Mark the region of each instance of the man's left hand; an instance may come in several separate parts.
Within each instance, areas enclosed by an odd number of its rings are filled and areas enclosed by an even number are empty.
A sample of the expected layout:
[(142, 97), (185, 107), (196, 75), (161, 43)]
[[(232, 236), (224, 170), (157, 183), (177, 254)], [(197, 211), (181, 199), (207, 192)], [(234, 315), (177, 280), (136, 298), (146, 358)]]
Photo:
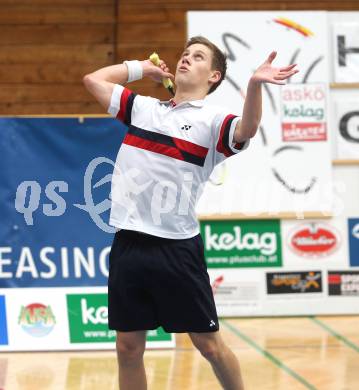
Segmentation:
[(288, 66), (279, 68), (273, 67), (272, 63), (276, 56), (278, 52), (273, 51), (268, 57), (266, 61), (260, 66), (258, 68), (255, 72), (251, 78), (252, 81), (260, 83), (271, 83), (281, 85), (285, 85), (285, 80), (289, 78), (298, 72), (298, 70), (293, 68), (297, 67), (295, 63)]

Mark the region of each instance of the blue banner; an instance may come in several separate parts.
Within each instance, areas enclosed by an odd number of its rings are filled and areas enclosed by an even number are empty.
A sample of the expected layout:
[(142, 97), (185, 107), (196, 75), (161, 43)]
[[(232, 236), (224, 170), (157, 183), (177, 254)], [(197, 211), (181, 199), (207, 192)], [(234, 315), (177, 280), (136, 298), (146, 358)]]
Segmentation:
[(127, 129), (119, 121), (109, 118), (0, 118), (0, 149), (2, 165), (0, 176), (2, 199), (0, 203), (0, 288), (18, 287), (102, 286), (107, 284), (109, 251), (113, 238), (114, 228), (109, 225), (111, 175), (117, 153)]

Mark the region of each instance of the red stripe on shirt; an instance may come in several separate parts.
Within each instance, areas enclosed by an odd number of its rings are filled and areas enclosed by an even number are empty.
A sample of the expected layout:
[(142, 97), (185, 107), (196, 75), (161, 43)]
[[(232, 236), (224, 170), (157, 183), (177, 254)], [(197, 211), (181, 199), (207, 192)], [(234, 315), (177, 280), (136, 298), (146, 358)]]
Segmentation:
[[(216, 146), (216, 150), (220, 153), (224, 154), (227, 157), (231, 156), (235, 153), (228, 151), (230, 150), (229, 145), (224, 145), (224, 141), (223, 140), (228, 122), (228, 121), (233, 118), (237, 116), (231, 114), (226, 116), (222, 124), (218, 141)], [(230, 143), (233, 140), (229, 140)]]
[(129, 97), (132, 93), (132, 91), (126, 88), (124, 88), (122, 94), (121, 93), (120, 105), (120, 109), (117, 115), (117, 118), (123, 122), (124, 122), (126, 118), (125, 119), (126, 114), (127, 102)]
[(129, 145), (133, 146), (150, 151), (164, 155), (180, 160), (184, 161), (184, 158), (178, 149), (165, 145), (141, 138), (130, 134), (126, 134), (123, 143)]
[(176, 146), (180, 149), (187, 152), (199, 157), (205, 158), (206, 157), (208, 152), (208, 148), (198, 145), (188, 141), (173, 137), (172, 138)]

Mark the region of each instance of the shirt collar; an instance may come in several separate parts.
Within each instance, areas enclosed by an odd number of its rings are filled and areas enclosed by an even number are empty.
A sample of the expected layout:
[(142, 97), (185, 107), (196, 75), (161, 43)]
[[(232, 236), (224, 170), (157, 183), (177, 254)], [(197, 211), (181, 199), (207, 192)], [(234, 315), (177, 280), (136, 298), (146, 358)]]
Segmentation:
[[(204, 103), (204, 100), (192, 100), (194, 101), (189, 101), (180, 103), (180, 105), (184, 105), (187, 104), (191, 105), (195, 107), (203, 107)], [(167, 101), (160, 101), (161, 104), (170, 105), (172, 106), (170, 107), (174, 107), (177, 105), (173, 105), (173, 99), (171, 99)]]

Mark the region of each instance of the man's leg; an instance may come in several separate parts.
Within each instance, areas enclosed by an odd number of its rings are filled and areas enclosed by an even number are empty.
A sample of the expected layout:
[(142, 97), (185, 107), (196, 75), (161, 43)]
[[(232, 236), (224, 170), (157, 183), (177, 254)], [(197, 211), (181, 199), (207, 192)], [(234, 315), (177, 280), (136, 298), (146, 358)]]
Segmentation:
[(239, 362), (234, 354), (224, 343), (219, 333), (220, 332), (211, 332), (207, 333), (188, 333), (194, 345), (210, 363), (218, 379), (225, 390), (243, 390), (244, 388), (240, 370)]
[(118, 359), (119, 373), (119, 382), (121, 390), (147, 390), (147, 383), (143, 357), (145, 349), (146, 339), (146, 331), (134, 331), (132, 332), (117, 332), (116, 346)]

